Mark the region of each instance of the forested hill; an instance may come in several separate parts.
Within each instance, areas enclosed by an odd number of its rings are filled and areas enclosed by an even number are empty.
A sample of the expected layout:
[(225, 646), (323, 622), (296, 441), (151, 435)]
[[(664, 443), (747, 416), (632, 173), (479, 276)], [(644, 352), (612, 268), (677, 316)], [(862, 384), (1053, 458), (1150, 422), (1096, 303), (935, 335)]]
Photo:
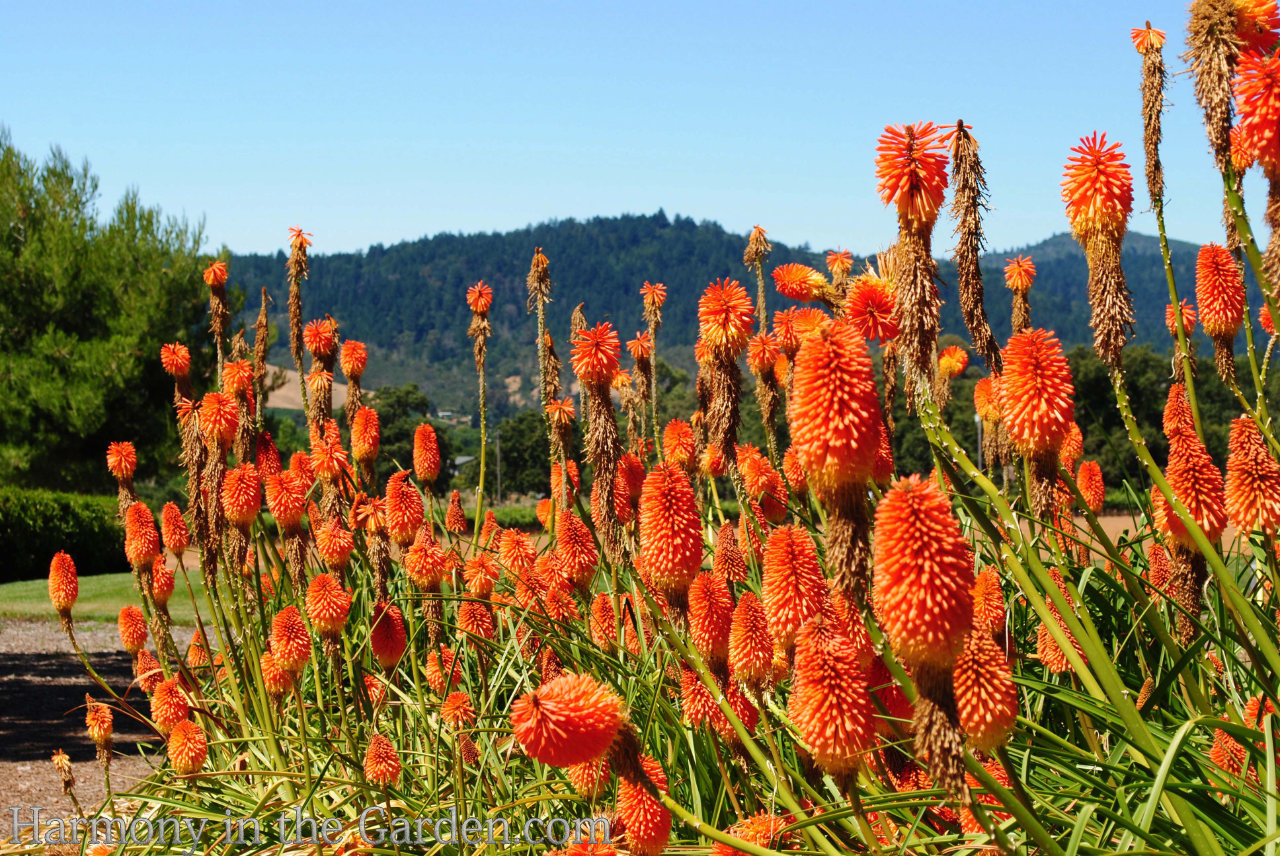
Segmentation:
[[(466, 332), (469, 316), (464, 299), (465, 289), (481, 278), (496, 290), (488, 361), (497, 408), (524, 404), (537, 370), (532, 348), (537, 323), (526, 311), (525, 278), (534, 247), (541, 246), (549, 258), (554, 289), (548, 322), (566, 364), (569, 315), (581, 301), (589, 321), (612, 320), (626, 341), (642, 326), (639, 288), (645, 280), (665, 282), (669, 292), (659, 342), (660, 353), (672, 362), (691, 369), (698, 299), (709, 280), (725, 276), (743, 280), (753, 295), (756, 287), (741, 261), (746, 236), (726, 232), (720, 224), (657, 214), (554, 221), (510, 232), (465, 235), (443, 234), (385, 247), (377, 244), (364, 253), (312, 254), (310, 280), (304, 284), (304, 315), (308, 319), (330, 313), (340, 322), (344, 336), (367, 342), (371, 355), (366, 384), (418, 382), (441, 408), (466, 408), (474, 403), (474, 371)], [(1056, 330), (1068, 346), (1091, 341), (1085, 296), (1087, 271), (1079, 246), (1065, 233), (1036, 245), (988, 255), (983, 266), (988, 312), (999, 339), (1009, 336), (1010, 304), (1002, 273), (1005, 257), (1020, 252), (1033, 256), (1039, 273), (1031, 294), (1034, 321)], [(1138, 340), (1165, 342), (1164, 313), (1168, 295), (1157, 238), (1131, 233), (1125, 243), (1123, 262), (1135, 300)], [(268, 288), (277, 322), (283, 320), (286, 302), (285, 254), (234, 256), (231, 279), (247, 291), (246, 316), (256, 314), (261, 286)], [(1176, 241), (1171, 243), (1175, 270), (1183, 294), (1192, 295), (1196, 245)], [(954, 268), (942, 261), (944, 331), (965, 334), (953, 290)], [(769, 266), (798, 260), (824, 269), (823, 255), (806, 246), (788, 247), (775, 242)], [(935, 246), (941, 253), (950, 250), (941, 230)], [(274, 360), (287, 363), (286, 349), (278, 344)], [(773, 293), (771, 310), (786, 303)]]

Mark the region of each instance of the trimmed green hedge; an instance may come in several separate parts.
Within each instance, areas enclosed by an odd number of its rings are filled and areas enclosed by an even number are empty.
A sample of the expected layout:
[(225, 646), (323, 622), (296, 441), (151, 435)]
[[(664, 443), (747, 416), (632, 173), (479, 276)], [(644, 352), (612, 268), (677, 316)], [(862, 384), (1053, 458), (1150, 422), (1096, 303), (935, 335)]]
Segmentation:
[[(536, 515), (536, 508), (532, 506), (506, 506), (491, 508), (486, 505), (485, 510), (493, 510), (498, 523), (501, 527), (527, 529), (541, 527)], [(473, 505), (463, 506), (469, 523), (474, 527), (475, 521), (475, 509)]]
[(47, 576), (50, 560), (61, 549), (71, 554), (80, 575), (129, 571), (122, 545), (123, 533), (116, 520), (116, 498), (112, 496), (81, 495), (61, 492), (0, 487), (0, 583)]

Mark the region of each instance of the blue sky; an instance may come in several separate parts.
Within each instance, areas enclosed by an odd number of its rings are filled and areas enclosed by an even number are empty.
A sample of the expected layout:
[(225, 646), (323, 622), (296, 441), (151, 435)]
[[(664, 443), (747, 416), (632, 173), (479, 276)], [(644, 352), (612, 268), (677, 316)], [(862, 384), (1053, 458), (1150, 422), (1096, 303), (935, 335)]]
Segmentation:
[[(5, 50), (0, 51), (0, 119), (23, 151), (41, 157), (56, 143), (100, 174), (104, 210), (135, 185), (146, 202), (206, 223), (208, 242), (242, 251), (273, 251), (287, 243), (287, 227), (299, 222), (316, 236), (316, 251), (352, 250), (436, 233), (505, 230), (548, 219), (658, 210), (717, 221), (740, 232), (759, 222), (779, 241), (873, 252), (893, 241), (896, 220), (875, 196), (874, 146), (886, 123), (968, 121), (981, 145), (992, 196), (986, 232), (995, 251), (1033, 242), (1067, 228), (1057, 185), (1070, 145), (1097, 128), (1123, 143), (1139, 187), (1133, 229), (1155, 232), (1143, 184), (1138, 57), (1127, 34), (1146, 19), (1169, 32), (1165, 61), (1179, 72), (1186, 4), (1179, 2), (978, 3), (614, 3), (144, 4), (28, 3), (7, 6)], [(1188, 241), (1221, 240), (1219, 189), (1187, 76), (1173, 76), (1165, 125), (1169, 233)], [(950, 248), (949, 222), (942, 221), (934, 249)]]

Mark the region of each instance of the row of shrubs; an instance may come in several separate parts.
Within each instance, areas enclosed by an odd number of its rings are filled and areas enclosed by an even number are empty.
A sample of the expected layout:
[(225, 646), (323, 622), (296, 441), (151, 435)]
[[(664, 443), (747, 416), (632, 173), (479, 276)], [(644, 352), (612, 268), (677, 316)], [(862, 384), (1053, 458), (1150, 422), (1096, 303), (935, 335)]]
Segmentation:
[(112, 496), (87, 495), (0, 486), (0, 583), (35, 578), (47, 575), (50, 557), (62, 549), (72, 555), (81, 575), (129, 571), (121, 545), (121, 532), (116, 516), (116, 498)]
[[(121, 544), (122, 534), (116, 518), (116, 498), (112, 496), (84, 495), (37, 489), (28, 489), (0, 486), (0, 583), (37, 578), (47, 575), (50, 556), (63, 549), (73, 556), (80, 575), (129, 571)], [(502, 526), (529, 529), (539, 526), (533, 507), (508, 506), (494, 509), (498, 521)], [(467, 517), (472, 518), (475, 510), (471, 507)]]

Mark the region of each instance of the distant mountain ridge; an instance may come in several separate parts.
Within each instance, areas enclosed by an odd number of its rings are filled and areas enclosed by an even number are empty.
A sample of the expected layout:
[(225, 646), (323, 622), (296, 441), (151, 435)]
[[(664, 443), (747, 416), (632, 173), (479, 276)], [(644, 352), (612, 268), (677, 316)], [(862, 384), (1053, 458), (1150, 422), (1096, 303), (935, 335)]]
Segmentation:
[[(645, 280), (665, 282), (669, 294), (658, 339), (659, 354), (676, 365), (693, 368), (692, 349), (697, 329), (697, 302), (707, 283), (722, 276), (742, 280), (754, 296), (754, 278), (741, 263), (746, 236), (728, 232), (717, 223), (658, 213), (553, 221), (503, 233), (441, 234), (356, 253), (314, 254), (302, 295), (306, 319), (332, 314), (339, 322), (344, 336), (364, 341), (371, 349), (366, 385), (417, 381), (438, 406), (462, 410), (475, 404), (475, 384), (464, 295), (466, 288), (482, 278), (496, 291), (488, 363), (491, 394), (499, 411), (528, 403), (537, 372), (532, 346), (537, 334), (534, 317), (526, 313), (525, 278), (534, 247), (542, 246), (549, 259), (554, 289), (547, 322), (566, 365), (569, 313), (580, 302), (590, 323), (612, 320), (625, 342), (643, 327), (638, 291)], [(988, 314), (998, 341), (1009, 337), (1010, 301), (1002, 276), (1006, 257), (1021, 253), (1033, 257), (1038, 274), (1031, 292), (1032, 322), (1055, 330), (1067, 347), (1092, 342), (1086, 298), (1087, 266), (1077, 243), (1062, 233), (1034, 245), (984, 257), (982, 264)], [(1122, 260), (1136, 309), (1135, 340), (1166, 346), (1165, 310), (1168, 293), (1157, 237), (1128, 233)], [(261, 286), (271, 294), (273, 321), (285, 321), (284, 254), (233, 256), (232, 279), (247, 291), (246, 317), (256, 314)], [(967, 339), (954, 290), (955, 270), (949, 259), (940, 259), (944, 331)], [(1195, 244), (1171, 240), (1171, 257), (1181, 296), (1194, 299)], [(796, 260), (825, 270), (823, 252), (775, 243), (767, 268)], [(789, 303), (770, 289), (770, 312)], [(288, 363), (287, 350), (278, 343), (274, 361)]]

